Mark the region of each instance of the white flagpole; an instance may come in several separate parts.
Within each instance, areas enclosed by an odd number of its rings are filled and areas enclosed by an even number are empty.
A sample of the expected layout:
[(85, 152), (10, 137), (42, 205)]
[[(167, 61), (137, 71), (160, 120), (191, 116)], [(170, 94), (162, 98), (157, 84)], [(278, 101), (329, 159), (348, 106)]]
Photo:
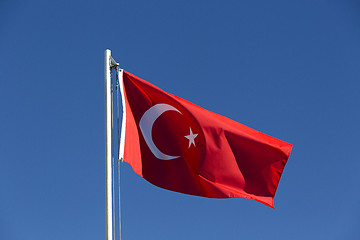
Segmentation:
[(106, 240), (113, 240), (113, 219), (112, 212), (113, 214), (112, 205), (112, 162), (111, 164), (112, 156), (112, 145), (111, 141), (112, 137), (111, 122), (112, 121), (111, 116), (112, 109), (111, 108), (111, 77), (110, 73), (111, 69), (111, 60), (110, 62), (111, 54), (111, 50), (107, 49), (105, 52), (105, 72), (104, 76), (105, 80), (105, 154), (106, 166), (105, 170), (106, 178), (105, 177), (106, 184), (106, 188), (105, 192), (106, 196)]

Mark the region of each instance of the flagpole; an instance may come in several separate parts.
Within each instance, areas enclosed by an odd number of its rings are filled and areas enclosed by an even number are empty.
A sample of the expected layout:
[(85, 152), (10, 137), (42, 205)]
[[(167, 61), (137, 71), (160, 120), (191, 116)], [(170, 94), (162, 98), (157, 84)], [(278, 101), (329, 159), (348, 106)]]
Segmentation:
[(105, 159), (106, 163), (105, 172), (106, 190), (105, 188), (106, 200), (106, 240), (113, 240), (113, 225), (112, 194), (112, 164), (111, 162), (112, 158), (111, 153), (112, 155), (112, 146), (111, 141), (112, 137), (111, 120), (112, 122), (111, 115), (112, 110), (111, 107), (111, 77), (110, 73), (111, 69), (111, 60), (110, 62), (111, 54), (111, 50), (107, 49), (105, 52), (105, 67), (104, 71), (105, 85)]

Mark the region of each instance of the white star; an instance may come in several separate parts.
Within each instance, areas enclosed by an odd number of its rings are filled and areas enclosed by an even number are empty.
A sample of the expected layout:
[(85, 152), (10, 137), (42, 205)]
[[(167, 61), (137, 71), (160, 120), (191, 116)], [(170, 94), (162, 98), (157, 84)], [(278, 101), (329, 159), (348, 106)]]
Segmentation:
[(188, 147), (189, 149), (192, 143), (196, 148), (195, 142), (195, 138), (199, 135), (197, 134), (193, 134), (191, 127), (190, 130), (190, 134), (186, 136), (183, 136), (189, 140), (189, 145)]

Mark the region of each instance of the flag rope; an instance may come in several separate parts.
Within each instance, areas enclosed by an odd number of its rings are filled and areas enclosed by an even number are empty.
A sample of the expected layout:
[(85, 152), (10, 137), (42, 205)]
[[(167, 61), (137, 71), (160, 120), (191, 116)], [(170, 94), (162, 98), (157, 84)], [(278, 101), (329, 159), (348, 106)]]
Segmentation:
[[(119, 74), (120, 76), (119, 72), (122, 70), (118, 67), (116, 69), (116, 84), (117, 104), (117, 125), (118, 143), (118, 149), (120, 149), (120, 133), (119, 114)], [(120, 192), (120, 166), (121, 162), (119, 156), (118, 157), (118, 162), (117, 160), (118, 168), (118, 208), (119, 230), (119, 239), (121, 240), (121, 211)], [(119, 154), (119, 151), (118, 152)]]
[(111, 140), (112, 158), (112, 209), (113, 227), (113, 238), (114, 240), (116, 235), (115, 222), (115, 199), (114, 192), (115, 194), (114, 182), (115, 184), (114, 175), (114, 134), (113, 135), (114, 131), (113, 110), (113, 104), (114, 100), (113, 93), (113, 78), (111, 68), (110, 66), (110, 72), (111, 98), (111, 129), (112, 135), (111, 133), (112, 138)]
[[(111, 129), (111, 164), (112, 170), (111, 168), (112, 177), (111, 175), (112, 187), (111, 191), (112, 195), (112, 229), (113, 227), (112, 234), (112, 239), (116, 239), (116, 220), (118, 219), (119, 223), (119, 236), (120, 240), (121, 240), (121, 213), (120, 190), (120, 163), (121, 161), (119, 157), (120, 155), (120, 147), (121, 143), (120, 139), (119, 108), (119, 90), (120, 92), (119, 83), (119, 75), (122, 76), (122, 69), (119, 68), (119, 64), (112, 58), (110, 53), (109, 57), (110, 59), (110, 73), (109, 71), (110, 79), (110, 91), (111, 95), (110, 99), (111, 115), (111, 123), (110, 121)], [(115, 188), (115, 153), (116, 149), (118, 153), (117, 160), (118, 158), (117, 164), (118, 170), (117, 175), (118, 173), (118, 209), (119, 207), (118, 217), (116, 219), (115, 208), (116, 203)], [(114, 118), (114, 111), (115, 105), (116, 103), (117, 117), (116, 121)], [(116, 70), (116, 80), (114, 78), (112, 70)], [(115, 130), (117, 131), (117, 136), (114, 136)], [(116, 144), (115, 142), (116, 137), (118, 138)], [(116, 90), (116, 97), (115, 95)]]

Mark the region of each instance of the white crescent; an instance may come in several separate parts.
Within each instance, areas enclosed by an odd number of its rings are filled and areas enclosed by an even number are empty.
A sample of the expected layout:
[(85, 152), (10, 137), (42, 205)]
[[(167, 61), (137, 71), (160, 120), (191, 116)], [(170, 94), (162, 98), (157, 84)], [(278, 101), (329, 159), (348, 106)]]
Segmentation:
[(140, 129), (145, 140), (149, 148), (156, 158), (163, 160), (170, 160), (175, 159), (181, 157), (179, 156), (174, 156), (165, 154), (159, 150), (153, 141), (152, 134), (152, 129), (153, 125), (157, 119), (158, 118), (165, 112), (168, 111), (175, 111), (181, 114), (182, 114), (179, 110), (172, 106), (167, 104), (156, 104), (146, 111), (141, 118), (139, 124)]

